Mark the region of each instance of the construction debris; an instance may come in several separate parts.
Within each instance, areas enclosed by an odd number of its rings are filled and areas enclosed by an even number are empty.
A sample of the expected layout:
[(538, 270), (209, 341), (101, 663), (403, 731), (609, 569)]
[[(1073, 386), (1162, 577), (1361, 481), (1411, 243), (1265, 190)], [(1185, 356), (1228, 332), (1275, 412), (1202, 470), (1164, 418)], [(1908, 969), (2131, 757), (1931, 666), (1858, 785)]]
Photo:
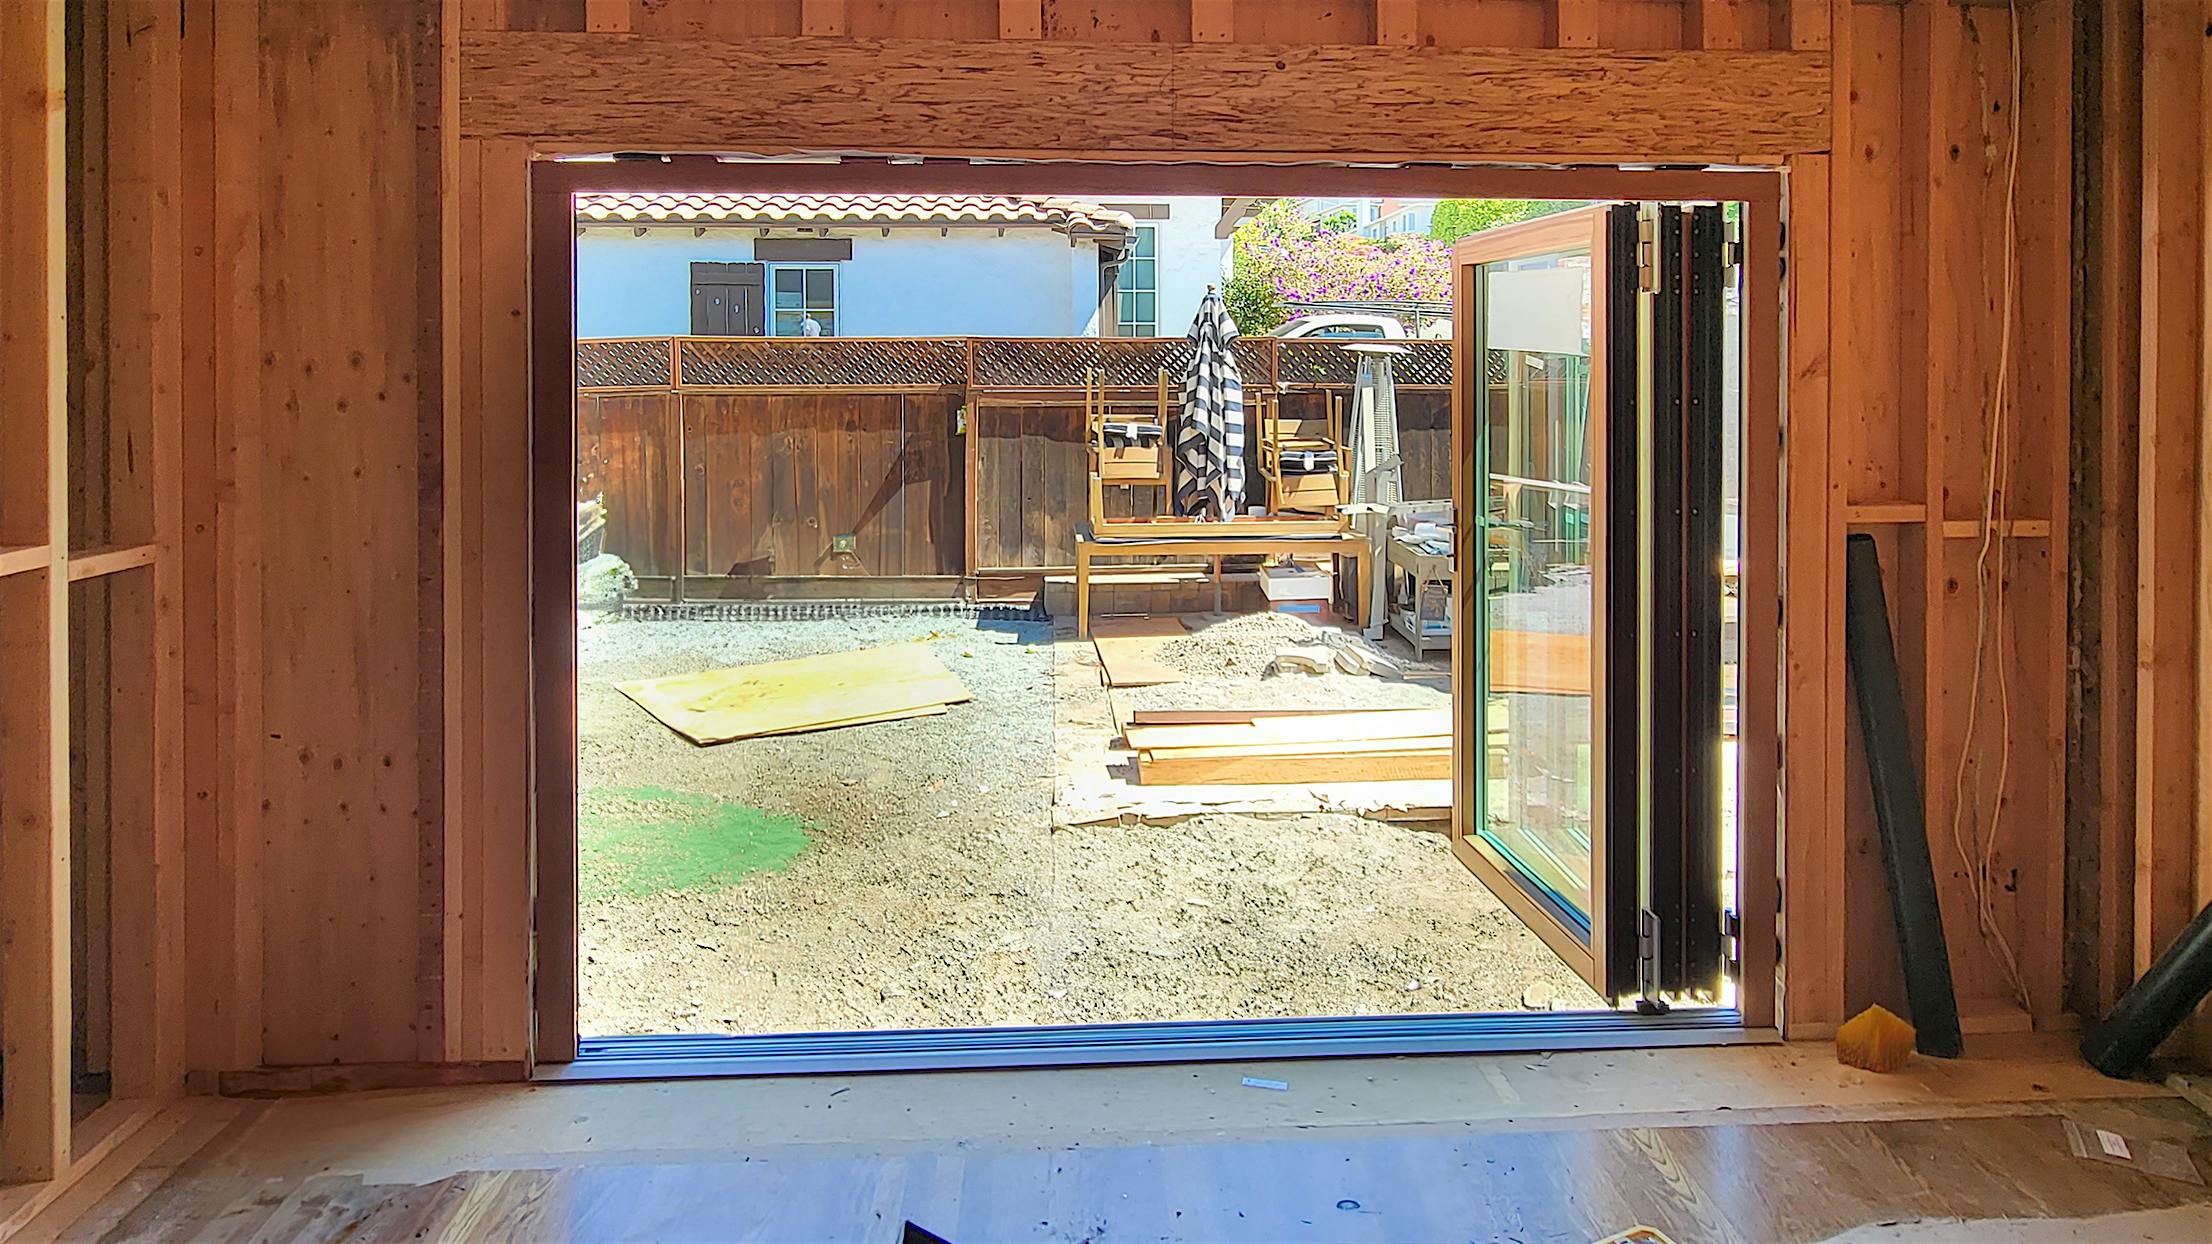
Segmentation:
[(1124, 740), (1138, 755), (1138, 776), (1141, 784), (1279, 784), (1449, 778), (1451, 721), (1448, 709), (1254, 713), (1238, 721), (1231, 713), (1215, 714), (1228, 720), (1171, 723), (1132, 723), (1124, 728)]
[(1335, 666), (1347, 673), (1402, 680), (1406, 675), (1396, 662), (1384, 655), (1360, 644), (1342, 643), (1333, 645)]

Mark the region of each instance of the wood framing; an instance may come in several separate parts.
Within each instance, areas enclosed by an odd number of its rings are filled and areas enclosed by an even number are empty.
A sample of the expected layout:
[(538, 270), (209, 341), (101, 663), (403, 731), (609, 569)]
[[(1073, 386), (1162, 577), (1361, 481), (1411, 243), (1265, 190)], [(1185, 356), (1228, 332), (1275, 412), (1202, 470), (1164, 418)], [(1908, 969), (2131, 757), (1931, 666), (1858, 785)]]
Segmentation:
[[(559, 662), (531, 664), (532, 588), (565, 570), (520, 520), (565, 447), (533, 435), (531, 355), (566, 343), (529, 301), (558, 236), (546, 207), (533, 241), (531, 188), (561, 154), (614, 151), (875, 152), (834, 165), (787, 162), (745, 171), (756, 191), (1301, 194), (1743, 200), (1750, 245), (1786, 248), (1791, 271), (1753, 299), (1780, 333), (1745, 382), (1789, 411), (1753, 464), (1786, 526), (1756, 548), (1746, 616), (1777, 673), (1744, 706), (1787, 719), (1786, 748), (1745, 746), (1746, 816), (1772, 821), (1781, 874), (1782, 937), (1746, 940), (1747, 979), (1781, 973), (1785, 1030), (1809, 1037), (1868, 1001), (1895, 1001), (1894, 950), (1836, 648), (1842, 531), (1873, 530), (1899, 589), (1892, 599), (1962, 997), (1989, 1023), (2024, 1023), (1944, 844), (1961, 757), (2008, 884), (1993, 917), (2020, 951), (2038, 1024), (2059, 1019), (2067, 592), (2081, 540), (2104, 541), (2101, 770), (2099, 907), (2097, 996), (2108, 996), (2212, 886), (2205, 765), (2212, 609), (2205, 596), (2203, 15), (2200, 4), (2154, 4), (2143, 51), (2117, 20), (2096, 70), (2078, 64), (2066, 6), (2003, 6), (1820, 0), (1267, 3), (803, 0), (189, 0), (116, 3), (106, 35), (136, 74), (103, 184), (147, 319), (116, 317), (99, 375), (153, 440), (151, 525), (123, 534), (55, 525), (50, 392), (21, 380), (54, 329), (25, 288), (47, 278), (51, 186), (62, 110), (37, 37), (58, 5), (5, 5), (0, 120), (8, 151), (0, 405), (0, 678), (46, 698), (0, 726), (0, 803), (38, 808), (43, 829), (9, 816), (5, 839), (49, 870), (59, 804), (21, 748), (52, 770), (58, 605), (68, 585), (143, 583), (164, 682), (156, 687), (155, 868), (132, 885), (184, 883), (182, 919), (150, 906), (114, 917), (173, 937), (150, 970), (183, 1024), (156, 1027), (143, 1083), (298, 1064), (464, 1064), (508, 1071), (573, 1046), (556, 987), (564, 949), (530, 942), (573, 915), (573, 895), (532, 885), (534, 800), (566, 797), (537, 770), (571, 746), (557, 708), (536, 736), (516, 728), (567, 694)], [(2096, 222), (2113, 263), (2097, 426), (2108, 486), (2084, 523), (2066, 470), (2067, 224)], [(14, 1084), (53, 1071), (15, 1054), (13, 1032), (52, 1038), (15, 983), (53, 950), (17, 898), (55, 904), (9, 855), (9, 1077), (9, 1161), (28, 1172), (56, 1147)], [(1990, 393), (2015, 403), (1996, 566), (2011, 602), (1984, 642), (1975, 604)], [(2076, 67), (2109, 88), (2101, 146), (2115, 211), (2065, 201)], [(621, 164), (634, 189), (684, 188), (702, 160)], [(1955, 676), (1988, 654), (2013, 675), (2011, 713)], [(1566, 164), (1755, 164), (1756, 171), (1600, 172)], [(2001, 791), (1991, 721), (2015, 725)], [(1056, 161), (1017, 169), (967, 163), (975, 155)], [(733, 113), (726, 82), (764, 84)], [(975, 436), (952, 468), (980, 477)]]
[(0, 157), (9, 169), (8, 193), (0, 201), (0, 376), (7, 380), (0, 413), (0, 546), (42, 549), (44, 564), (0, 579), (0, 867), (0, 1073), (0, 1183), (54, 1180), (70, 1166), (72, 1136), (68, 600), (65, 562), (69, 539), (67, 422), (64, 11), (59, 0), (0, 8)]
[(2205, 779), (2201, 719), (2206, 701), (2196, 681), (2205, 661), (2199, 606), (2204, 568), (2199, 527), (2207, 440), (2202, 405), (2206, 257), (2204, 111), (2207, 98), (2200, 22), (2185, 4), (2153, 3), (2144, 11), (2141, 231), (2140, 436), (2137, 662), (2143, 674), (2137, 702), (2134, 970), (2141, 973), (2204, 902), (2196, 866)]
[(1785, 752), (1782, 775), (1785, 834), (1781, 873), (1789, 899), (1783, 918), (1784, 977), (1790, 984), (1785, 1022), (1793, 1035), (1817, 1036), (1846, 1019), (1841, 957), (1833, 950), (1845, 944), (1843, 874), (1832, 862), (1842, 855), (1841, 819), (1833, 814), (1841, 765), (1827, 743), (1843, 731), (1843, 677), (1830, 658), (1841, 646), (1841, 575), (1844, 532), (1829, 469), (1830, 275), (1829, 157), (1803, 155), (1789, 163), (1786, 249), (1789, 308), (1786, 341), (1789, 382), (1783, 441), (1785, 445), (1783, 641)]
[(185, 1053), (183, 896), (183, 657), (181, 321), (175, 314), (108, 314), (119, 296), (145, 307), (174, 307), (182, 297), (179, 130), (184, 43), (157, 0), (123, 0), (95, 11), (40, 1), (0, 10), (0, 81), (8, 85), (0, 135), (12, 181), (4, 207), (7, 263), (0, 287), (0, 372), (9, 382), (0, 417), (0, 627), (0, 928), (6, 1111), (0, 1114), (0, 1183), (0, 1230), (46, 1201), (182, 1090)]
[[(1757, 163), (1827, 146), (1829, 68), (1825, 53), (1710, 51), (1669, 53), (1259, 46), (1216, 42), (1130, 46), (1068, 43), (760, 39), (737, 42), (557, 34), (469, 32), (461, 47), (463, 136), (633, 148), (644, 134), (658, 150), (816, 148), (977, 155), (1054, 151), (1128, 157), (1324, 154), (1340, 158), (1491, 159), (1536, 152), (1550, 160)], [(825, 80), (868, 80), (870, 91), (822, 108), (815, 84)], [(721, 82), (755, 83), (744, 124), (734, 124)]]

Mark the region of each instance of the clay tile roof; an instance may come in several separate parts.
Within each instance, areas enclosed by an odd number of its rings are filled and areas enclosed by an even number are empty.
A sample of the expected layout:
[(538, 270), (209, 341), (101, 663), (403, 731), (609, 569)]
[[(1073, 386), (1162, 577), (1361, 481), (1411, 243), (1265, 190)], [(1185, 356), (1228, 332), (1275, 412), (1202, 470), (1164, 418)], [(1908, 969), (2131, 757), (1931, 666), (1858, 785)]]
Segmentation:
[(1134, 227), (1131, 215), (1072, 198), (963, 195), (694, 194), (619, 193), (583, 195), (579, 197), (578, 214), (585, 221), (612, 223), (716, 223), (761, 226), (1006, 226), (1043, 227), (1071, 233), (1120, 235)]

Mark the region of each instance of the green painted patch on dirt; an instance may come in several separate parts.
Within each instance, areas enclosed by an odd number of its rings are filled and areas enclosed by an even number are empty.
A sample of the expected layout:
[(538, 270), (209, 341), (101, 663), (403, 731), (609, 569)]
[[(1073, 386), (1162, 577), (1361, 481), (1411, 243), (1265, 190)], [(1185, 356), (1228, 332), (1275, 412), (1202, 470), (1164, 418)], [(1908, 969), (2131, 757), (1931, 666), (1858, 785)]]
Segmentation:
[(798, 817), (774, 813), (706, 795), (651, 786), (591, 790), (581, 799), (579, 844), (582, 897), (588, 901), (617, 897), (641, 897), (676, 891), (713, 890), (732, 885), (757, 872), (785, 870), (809, 845), (805, 823)]

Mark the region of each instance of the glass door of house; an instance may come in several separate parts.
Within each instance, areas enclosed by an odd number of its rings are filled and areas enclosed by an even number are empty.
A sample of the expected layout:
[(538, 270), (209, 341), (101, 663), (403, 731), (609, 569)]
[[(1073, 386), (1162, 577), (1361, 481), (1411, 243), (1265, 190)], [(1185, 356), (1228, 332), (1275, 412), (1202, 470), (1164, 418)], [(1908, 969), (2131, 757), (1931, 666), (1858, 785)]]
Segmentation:
[(1455, 249), (1457, 593), (1454, 853), (1602, 997), (1664, 1007), (1671, 998), (1717, 996), (1724, 969), (1726, 916), (1721, 899), (1720, 530), (1721, 319), (1725, 225), (1718, 208), (1601, 204), (1470, 237)]

